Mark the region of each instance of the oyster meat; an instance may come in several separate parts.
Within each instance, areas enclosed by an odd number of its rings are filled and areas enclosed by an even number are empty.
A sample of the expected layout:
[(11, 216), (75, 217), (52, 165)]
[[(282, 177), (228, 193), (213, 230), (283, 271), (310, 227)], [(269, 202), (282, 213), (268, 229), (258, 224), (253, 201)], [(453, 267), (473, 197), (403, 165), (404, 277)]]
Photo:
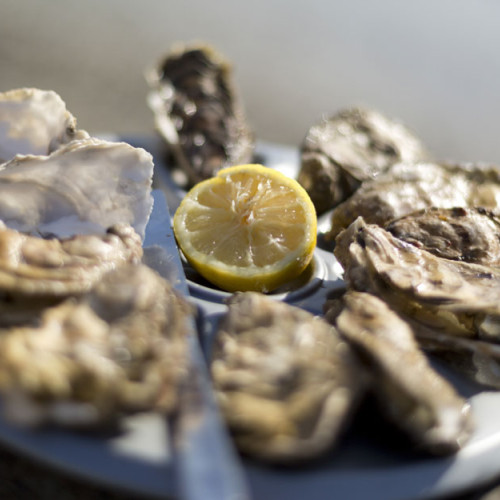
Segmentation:
[(363, 217), (366, 223), (383, 226), (393, 219), (399, 218), (415, 211), (431, 207), (445, 208), (460, 207), (483, 207), (494, 210), (499, 208), (500, 192), (500, 168), (494, 165), (476, 164), (401, 163), (397, 163), (391, 166), (383, 173), (373, 180), (365, 181), (353, 195), (334, 209), (331, 218), (331, 228), (324, 238), (333, 241), (337, 235), (359, 216)]
[(28, 323), (38, 318), (44, 308), (61, 301), (68, 297), (82, 295), (101, 279), (105, 273), (124, 264), (140, 262), (143, 254), (141, 238), (128, 224), (117, 224), (109, 228), (105, 234), (91, 235), (80, 235), (65, 239), (44, 239), (34, 236), (27, 235), (6, 227), (0, 222), (0, 325)]
[(85, 131), (77, 129), (75, 117), (67, 110), (64, 102), (58, 94), (51, 90), (42, 90), (34, 88), (19, 88), (0, 93), (0, 164), (12, 159), (16, 154), (27, 155), (48, 155), (61, 145), (76, 139), (82, 139), (89, 136)]
[(154, 69), (146, 75), (151, 89), (148, 99), (148, 103), (154, 114), (156, 127), (168, 145), (175, 164), (187, 177), (188, 185), (213, 176), (220, 168), (232, 165), (249, 163), (253, 156), (254, 140), (248, 126), (241, 101), (236, 92), (231, 66), (214, 48), (207, 45), (189, 45), (179, 44), (172, 49)]
[(385, 228), (399, 239), (409, 242), (438, 256), (449, 259), (482, 264), (489, 266), (500, 266), (500, 217), (491, 211), (481, 208), (471, 208), (457, 207), (448, 209), (432, 207), (391, 221)]
[(84, 427), (108, 424), (124, 413), (147, 410), (170, 413), (177, 405), (178, 385), (186, 374), (186, 316), (192, 312), (185, 302), (173, 290), (169, 283), (148, 267), (140, 264), (128, 264), (108, 272), (89, 293), (77, 299), (70, 299), (54, 307), (46, 309), (37, 326), (27, 326), (4, 329), (0, 336), (0, 390), (4, 412), (8, 418), (19, 424), (30, 426), (52, 423), (72, 427)]
[(426, 160), (429, 156), (420, 140), (402, 124), (374, 110), (360, 108), (344, 109), (310, 128), (301, 147), (301, 163), (298, 179), (308, 192), (319, 214), (332, 208), (349, 197), (360, 185), (363, 181), (374, 178), (394, 163), (403, 162), (411, 163)]
[(78, 234), (90, 234), (104, 231), (115, 223), (129, 223), (140, 236), (144, 238), (145, 228), (152, 209), (153, 201), (151, 192), (153, 169), (152, 156), (144, 150), (121, 142), (110, 142), (92, 138), (73, 141), (60, 147), (48, 156), (18, 156), (6, 163), (0, 173), (0, 219), (8, 226), (21, 232), (62, 237)]
[(450, 454), (456, 452), (469, 438), (473, 426), (469, 404), (456, 391), (451, 384), (434, 370), (418, 345), (408, 324), (404, 321), (381, 300), (370, 294), (349, 290), (340, 300), (341, 304), (325, 304), (326, 316), (356, 350), (370, 371), (371, 388), (381, 411), (393, 425), (401, 429), (418, 449), (435, 454)]
[(268, 462), (286, 464), (315, 458), (332, 449), (365, 391), (366, 383), (364, 373), (350, 348), (340, 337), (333, 326), (305, 311), (255, 292), (246, 292), (233, 295), (229, 301), (227, 314), (221, 321), (214, 349), (211, 367), (214, 386), (219, 403), (239, 450), (251, 456)]

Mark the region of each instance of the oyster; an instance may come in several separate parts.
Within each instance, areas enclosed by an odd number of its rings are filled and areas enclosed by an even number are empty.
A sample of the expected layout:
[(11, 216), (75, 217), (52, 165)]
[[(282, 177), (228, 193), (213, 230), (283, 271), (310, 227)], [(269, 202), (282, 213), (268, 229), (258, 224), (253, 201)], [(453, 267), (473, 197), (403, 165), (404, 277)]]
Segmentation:
[(178, 385), (186, 373), (186, 359), (185, 325), (190, 309), (167, 282), (147, 266), (128, 264), (107, 273), (91, 292), (77, 300), (71, 299), (46, 310), (38, 326), (13, 328), (2, 331), (0, 337), (0, 389), (4, 411), (7, 417), (17, 423), (32, 426), (50, 422), (65, 426), (77, 427), (102, 425), (114, 420), (123, 413), (141, 410), (154, 410), (169, 414), (177, 404)]
[(82, 139), (89, 136), (84, 130), (77, 130), (75, 117), (66, 109), (65, 103), (57, 93), (51, 90), (42, 90), (34, 88), (20, 88), (0, 93), (0, 164), (12, 159), (16, 154), (27, 155), (48, 155), (61, 145), (76, 139)]
[(193, 184), (214, 175), (221, 167), (249, 163), (253, 156), (254, 140), (246, 121), (242, 104), (236, 92), (230, 65), (214, 48), (207, 45), (194, 45), (188, 46), (179, 44), (172, 49), (156, 67), (146, 75), (151, 91), (148, 97), (148, 103), (154, 114), (156, 127), (166, 142), (176, 164), (187, 177), (187, 184)]
[(356, 358), (331, 325), (305, 311), (254, 292), (235, 294), (229, 301), (227, 314), (220, 323), (211, 365), (214, 387), (224, 416), (239, 448), (243, 453), (270, 462), (285, 464), (318, 457), (330, 449), (339, 437), (365, 389), (366, 381)]
[(447, 209), (433, 207), (417, 212), (392, 221), (385, 228), (399, 239), (409, 242), (438, 256), (444, 258), (493, 266), (500, 266), (500, 218), (494, 212), (481, 208), (466, 208), (460, 207)]
[(349, 197), (360, 186), (361, 182), (374, 178), (394, 163), (423, 161), (427, 159), (428, 154), (419, 139), (403, 125), (373, 110), (359, 108), (345, 109), (310, 128), (301, 147), (301, 164), (298, 179), (308, 192), (319, 214), (332, 208)]
[(49, 156), (18, 156), (6, 163), (0, 173), (0, 218), (8, 226), (22, 232), (63, 237), (78, 234), (88, 234), (105, 231), (109, 226), (118, 223), (129, 223), (142, 238), (153, 206), (151, 190), (153, 170), (152, 156), (142, 149), (133, 147), (125, 143), (116, 143), (90, 138), (73, 141), (59, 148)]
[(419, 449), (436, 454), (449, 454), (457, 451), (468, 438), (472, 429), (472, 419), (469, 405), (456, 391), (451, 384), (433, 369), (419, 347), (408, 324), (379, 299), (367, 293), (349, 291), (340, 299), (343, 305), (326, 303), (326, 317), (333, 322), (338, 330), (356, 350), (370, 370), (372, 383), (371, 387), (381, 411), (389, 418), (393, 425), (400, 428)]
[(444, 362), (458, 372), (479, 384), (491, 388), (500, 389), (500, 345), (483, 340), (459, 336), (443, 330), (434, 328), (420, 321), (418, 316), (414, 317), (405, 316), (400, 313), (400, 317), (410, 326), (421, 348), (428, 353)]
[(344, 277), (349, 287), (359, 291), (367, 291), (382, 298), (393, 309), (410, 317), (417, 317), (420, 322), (426, 325), (454, 335), (500, 342), (500, 268), (441, 258), (401, 240), (379, 226), (367, 224), (359, 218), (337, 237), (335, 253), (344, 269)]
[(140, 238), (128, 224), (118, 224), (110, 227), (105, 234), (93, 235), (80, 235), (65, 239), (44, 239), (27, 235), (6, 227), (0, 222), (0, 325), (27, 323), (37, 318), (44, 308), (61, 301), (70, 296), (76, 296), (84, 294), (110, 270), (130, 262), (137, 263), (141, 260), (143, 252)]
[(353, 195), (334, 209), (331, 218), (331, 228), (324, 238), (333, 241), (337, 235), (359, 216), (363, 217), (366, 223), (376, 224), (383, 226), (393, 219), (399, 218), (415, 211), (431, 207), (445, 208), (460, 207), (483, 207), (491, 209), (499, 209), (500, 191), (500, 167), (494, 165), (472, 164), (400, 163), (393, 165), (373, 180), (365, 181)]

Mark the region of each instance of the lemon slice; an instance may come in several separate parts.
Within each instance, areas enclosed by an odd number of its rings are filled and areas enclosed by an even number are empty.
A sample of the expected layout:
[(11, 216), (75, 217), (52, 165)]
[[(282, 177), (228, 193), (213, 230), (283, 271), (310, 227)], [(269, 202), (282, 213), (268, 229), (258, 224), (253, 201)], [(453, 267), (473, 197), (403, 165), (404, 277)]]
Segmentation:
[(226, 291), (252, 291), (269, 292), (297, 277), (311, 261), (316, 243), (317, 219), (314, 206), (309, 196), (299, 183), (276, 170), (261, 165), (251, 164), (231, 167), (221, 170), (216, 177), (200, 182), (189, 191), (176, 211), (173, 221), (174, 233), (180, 248), (191, 265), (206, 279)]

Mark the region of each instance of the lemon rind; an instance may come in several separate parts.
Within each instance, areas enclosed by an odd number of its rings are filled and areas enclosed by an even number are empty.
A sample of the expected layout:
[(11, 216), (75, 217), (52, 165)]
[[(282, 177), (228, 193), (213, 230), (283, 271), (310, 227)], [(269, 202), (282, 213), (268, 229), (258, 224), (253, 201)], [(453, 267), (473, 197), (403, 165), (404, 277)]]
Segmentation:
[[(315, 209), (313, 204), (304, 188), (295, 180), (274, 169), (256, 164), (248, 164), (221, 169), (217, 176), (195, 185), (181, 202), (174, 216), (173, 223), (175, 235), (181, 250), (192, 267), (213, 284), (228, 292), (245, 291), (254, 291), (269, 292), (292, 280), (301, 274), (312, 260), (316, 244), (317, 226), (317, 219)], [(206, 183), (224, 182), (229, 176), (249, 170), (252, 175), (259, 173), (266, 176), (272, 171), (271, 177), (299, 193), (298, 200), (304, 209), (307, 230), (304, 237), (304, 245), (300, 246), (288, 254), (282, 259), (272, 264), (261, 266), (250, 266), (242, 267), (237, 265), (227, 264), (197, 250), (189, 241), (188, 233), (184, 228), (185, 207), (198, 198), (198, 194), (206, 188)]]

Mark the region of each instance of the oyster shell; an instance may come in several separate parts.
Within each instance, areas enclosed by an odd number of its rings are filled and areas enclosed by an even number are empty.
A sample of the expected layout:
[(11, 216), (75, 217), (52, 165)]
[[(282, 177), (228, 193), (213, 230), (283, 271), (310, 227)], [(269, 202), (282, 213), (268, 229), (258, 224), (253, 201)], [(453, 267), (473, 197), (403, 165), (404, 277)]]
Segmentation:
[(214, 387), (224, 416), (239, 448), (242, 452), (265, 461), (284, 464), (315, 458), (323, 454), (332, 447), (339, 437), (365, 389), (366, 381), (356, 358), (331, 325), (305, 311), (254, 292), (235, 294), (229, 301), (227, 314), (220, 323), (211, 365)]
[(12, 159), (16, 154), (27, 155), (48, 155), (61, 145), (76, 139), (82, 139), (88, 137), (87, 131), (77, 130), (75, 117), (67, 110), (64, 102), (58, 94), (51, 90), (44, 90), (33, 88), (19, 88), (0, 93), (0, 164)]
[(444, 362), (458, 372), (479, 384), (491, 388), (500, 389), (500, 345), (487, 341), (464, 337), (429, 326), (420, 321), (418, 316), (411, 317), (400, 314), (402, 318), (411, 328), (421, 348), (428, 353)]
[(337, 237), (335, 253), (344, 269), (344, 277), (349, 287), (359, 291), (366, 291), (380, 297), (395, 310), (411, 317), (418, 317), (419, 321), (426, 325), (454, 335), (500, 342), (500, 269), (493, 267), (441, 258), (401, 240), (379, 226), (367, 224), (360, 217)]
[(110, 227), (105, 234), (93, 235), (80, 235), (65, 239), (43, 239), (18, 232), (0, 223), (0, 325), (28, 323), (36, 319), (44, 308), (61, 301), (70, 296), (76, 296), (84, 294), (110, 270), (130, 262), (137, 263), (141, 260), (143, 252), (140, 238), (128, 224), (118, 224)]
[(438, 256), (444, 258), (493, 266), (498, 266), (500, 262), (500, 218), (494, 212), (481, 208), (467, 208), (459, 207), (448, 209), (433, 207), (417, 212), (392, 221), (385, 228), (399, 239), (409, 242)]
[(331, 241), (360, 215), (367, 223), (383, 226), (393, 219), (399, 218), (413, 212), (434, 206), (440, 208), (465, 207), (484, 207), (490, 209), (499, 209), (500, 191), (500, 167), (494, 165), (474, 164), (461, 164), (457, 165), (430, 163), (399, 163), (393, 165), (373, 180), (365, 181), (353, 195), (334, 209), (331, 218), (331, 229), (324, 237)]
[[(500, 252), (500, 220), (496, 214), (488, 210), (480, 208), (457, 208), (447, 209), (429, 208), (392, 221), (385, 228), (398, 238), (443, 258), (492, 266), (498, 268)], [(482, 341), (475, 338), (463, 338), (448, 332), (432, 328), (420, 321), (418, 316), (404, 318), (410, 324), (422, 348), (450, 364), (456, 369), (483, 385), (500, 388), (500, 346), (490, 344), (490, 334)], [(497, 320), (494, 315), (489, 315), (482, 321), (482, 330), (486, 330), (484, 325), (489, 325), (488, 330), (497, 329)]]
[[(341, 299), (342, 305), (338, 315), (339, 304), (325, 304), (327, 317), (356, 350), (370, 370), (372, 383), (371, 387), (381, 411), (389, 418), (393, 425), (400, 428), (417, 448), (435, 454), (450, 454), (456, 452), (469, 438), (473, 426), (469, 404), (456, 391), (451, 384), (433, 369), (419, 347), (408, 324), (404, 321), (381, 300), (367, 293), (348, 291)], [(336, 311), (332, 316), (332, 310)]]
[(151, 91), (148, 97), (148, 103), (154, 114), (156, 127), (166, 142), (176, 164), (187, 176), (187, 184), (193, 184), (214, 175), (220, 168), (232, 165), (249, 163), (253, 156), (254, 140), (247, 124), (241, 101), (236, 92), (230, 64), (211, 46), (200, 44), (187, 45), (177, 44), (155, 68), (146, 75)]
[(49, 156), (18, 156), (6, 163), (0, 173), (0, 218), (9, 227), (27, 233), (64, 237), (77, 234), (88, 234), (105, 231), (109, 226), (118, 223), (129, 223), (142, 238), (152, 209), (153, 201), (151, 190), (153, 170), (152, 156), (141, 148), (135, 148), (125, 143), (118, 143), (88, 138), (73, 141), (60, 147)]
[(141, 410), (154, 410), (169, 414), (177, 404), (177, 386), (186, 373), (185, 319), (191, 310), (166, 281), (147, 266), (129, 264), (108, 272), (91, 292), (77, 300), (71, 299), (45, 311), (38, 326), (13, 328), (0, 332), (0, 391), (6, 416), (19, 424), (32, 426), (50, 422), (65, 426), (76, 427), (102, 425), (114, 420), (122, 413)]
[(425, 161), (429, 156), (421, 142), (412, 132), (403, 125), (374, 110), (360, 108), (344, 109), (310, 128), (301, 147), (301, 164), (298, 179), (308, 192), (319, 214), (332, 208), (349, 197), (360, 185), (363, 181), (374, 178), (394, 163)]

